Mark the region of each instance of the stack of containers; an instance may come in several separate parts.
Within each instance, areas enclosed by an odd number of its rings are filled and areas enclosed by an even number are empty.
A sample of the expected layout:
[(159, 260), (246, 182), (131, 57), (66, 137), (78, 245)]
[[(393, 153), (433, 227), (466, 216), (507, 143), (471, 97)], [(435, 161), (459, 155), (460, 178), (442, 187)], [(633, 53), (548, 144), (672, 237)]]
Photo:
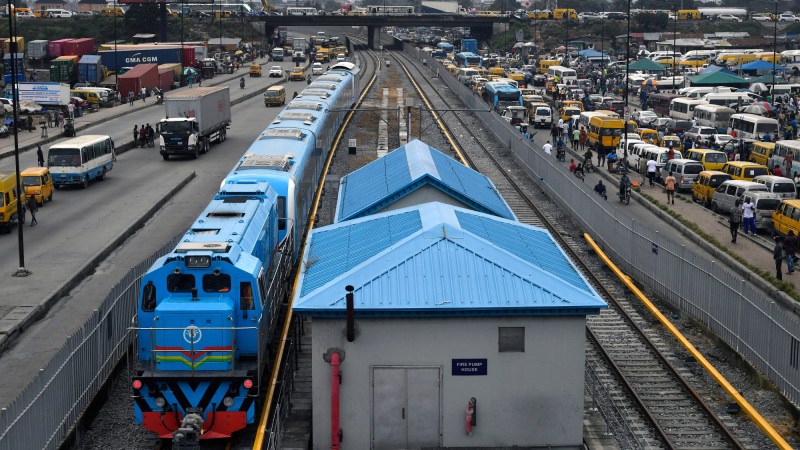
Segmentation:
[(123, 44), (117, 46), (116, 52), (113, 50), (102, 50), (98, 52), (102, 57), (103, 65), (113, 72), (118, 72), (121, 67), (131, 67), (143, 63), (165, 64), (176, 63), (182, 63), (187, 67), (194, 66), (196, 61), (194, 46), (184, 45), (183, 49), (178, 45), (163, 45), (147, 44), (137, 45)]
[(48, 40), (34, 40), (28, 42), (27, 51), (29, 58), (34, 59), (45, 59), (48, 55)]
[(63, 44), (73, 39), (68, 38), (67, 39), (51, 40), (48, 44), (48, 57), (56, 58), (64, 55), (63, 50)]
[(118, 91), (122, 98), (127, 98), (128, 94), (132, 92), (136, 98), (139, 98), (141, 88), (144, 87), (148, 92), (159, 85), (159, 77), (158, 66), (155, 64), (138, 64), (130, 70), (117, 78), (119, 90)]
[(77, 82), (78, 62), (78, 57), (74, 55), (62, 56), (51, 61), (50, 74), (50, 81), (69, 83)]
[(158, 81), (159, 88), (163, 91), (168, 91), (172, 89), (173, 83), (175, 79), (175, 72), (168, 68), (159, 68), (158, 71), (159, 83)]
[[(14, 63), (16, 67), (16, 81), (20, 82), (25, 80), (24, 57), (24, 53), (17, 53), (13, 55), (15, 59)], [(13, 73), (11, 60), (12, 54), (8, 53), (3, 56), (3, 71), (5, 84), (8, 84), (12, 82), (12, 73)]]
[(92, 38), (82, 38), (78, 39), (72, 39), (66, 42), (62, 46), (62, 55), (75, 55), (79, 57), (84, 55), (93, 54), (95, 49), (95, 40)]
[(78, 80), (79, 82), (95, 84), (103, 80), (102, 73), (102, 67), (100, 55), (85, 55), (80, 58), (78, 65)]

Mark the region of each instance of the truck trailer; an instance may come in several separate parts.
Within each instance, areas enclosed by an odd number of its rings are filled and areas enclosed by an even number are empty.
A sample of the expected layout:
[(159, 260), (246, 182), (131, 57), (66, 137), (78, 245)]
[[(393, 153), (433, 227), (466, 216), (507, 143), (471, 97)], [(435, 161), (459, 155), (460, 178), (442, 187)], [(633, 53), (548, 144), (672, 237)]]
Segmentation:
[(164, 101), (166, 116), (157, 125), (160, 152), (164, 160), (168, 160), (172, 155), (182, 155), (189, 156), (195, 159), (202, 153), (207, 153), (210, 148), (211, 141), (222, 142), (226, 139), (226, 130), (231, 121), (231, 115), (230, 92), (227, 86), (221, 87), (200, 87), (189, 90), (172, 92), (165, 94)]

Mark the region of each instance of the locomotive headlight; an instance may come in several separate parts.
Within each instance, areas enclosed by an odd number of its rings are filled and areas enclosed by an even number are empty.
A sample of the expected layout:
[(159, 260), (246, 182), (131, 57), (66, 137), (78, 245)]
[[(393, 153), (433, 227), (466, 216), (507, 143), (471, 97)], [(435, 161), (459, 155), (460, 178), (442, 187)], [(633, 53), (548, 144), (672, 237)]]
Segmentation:
[(211, 263), (211, 256), (196, 256), (188, 255), (185, 259), (185, 263), (187, 268), (209, 268)]
[(157, 397), (155, 400), (155, 405), (160, 408), (164, 408), (163, 407), (166, 403), (165, 399), (162, 397)]
[(229, 407), (230, 407), (233, 405), (234, 401), (232, 397), (225, 397), (224, 396), (223, 401), (224, 406)]

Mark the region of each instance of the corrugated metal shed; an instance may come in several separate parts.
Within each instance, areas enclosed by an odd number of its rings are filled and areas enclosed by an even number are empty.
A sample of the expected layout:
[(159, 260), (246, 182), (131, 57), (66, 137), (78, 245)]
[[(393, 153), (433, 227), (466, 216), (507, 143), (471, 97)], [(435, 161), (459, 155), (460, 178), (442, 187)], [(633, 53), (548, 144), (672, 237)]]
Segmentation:
[(345, 285), (355, 286), (356, 314), (361, 317), (421, 316), (583, 315), (596, 313), (606, 305), (560, 249), (546, 230), (490, 215), (437, 202), (433, 202), (348, 221), (313, 230), (306, 246), (300, 279), (300, 286), (294, 299), (294, 309), (309, 316), (342, 317), (345, 312)]
[(440, 152), (421, 141), (414, 140), (342, 178), (340, 184), (335, 221), (340, 222), (373, 214), (424, 186), (431, 186), (452, 197), (456, 200), (478, 211), (514, 220), (516, 217), (488, 178)]

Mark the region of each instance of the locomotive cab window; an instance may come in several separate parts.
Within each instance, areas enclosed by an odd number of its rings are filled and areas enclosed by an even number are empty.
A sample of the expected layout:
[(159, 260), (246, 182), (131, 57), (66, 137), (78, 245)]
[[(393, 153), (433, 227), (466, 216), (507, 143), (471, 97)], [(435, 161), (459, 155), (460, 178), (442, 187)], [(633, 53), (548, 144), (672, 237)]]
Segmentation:
[(231, 291), (231, 279), (229, 274), (205, 274), (202, 279), (203, 291), (211, 293), (218, 292), (223, 293)]
[(253, 291), (252, 286), (250, 282), (240, 282), (240, 310), (254, 310), (255, 308), (253, 297)]
[(167, 276), (167, 290), (171, 293), (189, 293), (195, 286), (195, 279), (193, 275), (187, 274), (171, 274)]
[(285, 230), (287, 227), (287, 208), (286, 197), (280, 195), (278, 198), (277, 204), (278, 218), (279, 230)]
[(143, 290), (142, 299), (142, 310), (145, 312), (154, 312), (156, 305), (156, 290), (155, 286), (152, 281), (148, 281), (148, 283), (144, 286)]

